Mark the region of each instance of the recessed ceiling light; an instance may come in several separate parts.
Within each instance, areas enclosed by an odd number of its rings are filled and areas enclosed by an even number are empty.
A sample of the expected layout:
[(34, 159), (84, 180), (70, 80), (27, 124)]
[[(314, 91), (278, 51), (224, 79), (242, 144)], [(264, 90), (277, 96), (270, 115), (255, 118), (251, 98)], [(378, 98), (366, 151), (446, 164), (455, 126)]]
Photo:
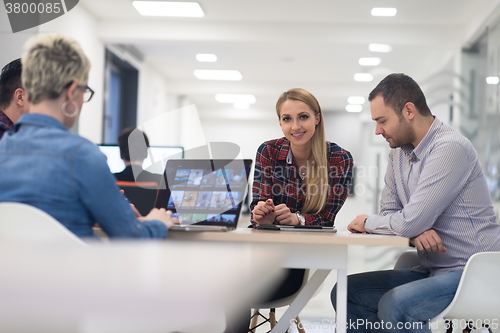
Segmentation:
[(371, 74), (367, 73), (356, 73), (354, 76), (354, 80), (356, 81), (365, 82), (369, 82), (373, 80), (373, 76)]
[(242, 80), (242, 74), (237, 70), (214, 70), (198, 69), (193, 72), (196, 77), (201, 80), (221, 80), (234, 81), (238, 81)]
[(256, 100), (255, 96), (250, 94), (224, 94), (220, 93), (215, 95), (215, 99), (220, 103), (242, 103), (253, 104), (257, 101)]
[(250, 105), (248, 103), (238, 102), (239, 103), (234, 103), (233, 106), (235, 109), (241, 110), (244, 110), (249, 109)]
[(199, 62), (216, 62), (217, 60), (217, 56), (214, 54), (198, 54), (197, 53), (196, 58)]
[(364, 104), (365, 102), (365, 98), (362, 96), (352, 96), (348, 97), (348, 103), (351, 104)]
[(346, 111), (349, 112), (361, 112), (362, 110), (362, 106), (360, 105), (347, 105), (346, 107)]
[(133, 1), (132, 4), (138, 11), (141, 15), (146, 16), (161, 16), (184, 17), (203, 17), (204, 13), (200, 6), (197, 2), (177, 2), (155, 1)]
[(363, 66), (376, 66), (380, 64), (381, 63), (381, 59), (378, 57), (368, 57), (364, 58), (360, 58), (359, 60), (359, 64)]
[(500, 78), (497, 76), (489, 76), (491, 77), (486, 77), (486, 80), (487, 84), (492, 84), (492, 85), (494, 84), (495, 85), (499, 83), (500, 82)]
[(392, 46), (387, 44), (370, 43), (369, 46), (369, 51), (374, 52), (387, 53), (392, 51)]
[(397, 12), (397, 9), (395, 8), (373, 8), (371, 11), (371, 15), (374, 16), (395, 16)]

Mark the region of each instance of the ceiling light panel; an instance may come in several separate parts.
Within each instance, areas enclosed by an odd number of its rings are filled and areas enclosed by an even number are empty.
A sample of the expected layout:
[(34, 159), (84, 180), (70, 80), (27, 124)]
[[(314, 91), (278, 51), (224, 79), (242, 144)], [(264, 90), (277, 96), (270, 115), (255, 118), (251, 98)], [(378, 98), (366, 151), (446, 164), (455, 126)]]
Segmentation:
[(364, 58), (360, 58), (359, 60), (359, 64), (363, 66), (376, 66), (380, 64), (381, 62), (381, 58), (375, 57), (368, 57)]
[(197, 61), (202, 62), (216, 62), (217, 60), (217, 56), (214, 54), (197, 54), (196, 57)]
[(354, 80), (360, 82), (369, 82), (373, 80), (373, 76), (371, 74), (367, 73), (356, 73), (354, 76)]
[(198, 79), (203, 80), (215, 80), (234, 81), (238, 81), (242, 80), (242, 74), (237, 70), (216, 70), (196, 69), (193, 73)]
[(489, 84), (495, 85), (499, 83), (500, 79), (498, 76), (489, 76), (491, 77), (486, 77), (486, 81), (488, 85)]
[(361, 105), (347, 105), (346, 107), (346, 111), (349, 112), (361, 112), (362, 110), (363, 109)]
[(252, 104), (256, 103), (256, 98), (254, 95), (248, 94), (229, 94), (219, 93), (221, 94), (216, 94), (215, 97), (216, 101), (220, 103), (229, 103), (233, 104), (240, 103)]
[(141, 15), (146, 16), (158, 16), (181, 17), (203, 17), (204, 13), (200, 6), (197, 2), (177, 2), (155, 1), (133, 1), (132, 4)]
[(395, 16), (397, 12), (397, 9), (395, 8), (373, 8), (371, 12), (371, 15), (374, 16), (387, 16), (385, 17)]
[(364, 104), (365, 102), (365, 98), (362, 96), (350, 96), (348, 99), (348, 103), (351, 104)]
[(369, 51), (373, 52), (388, 53), (392, 51), (392, 46), (387, 44), (386, 44), (373, 43), (369, 44)]

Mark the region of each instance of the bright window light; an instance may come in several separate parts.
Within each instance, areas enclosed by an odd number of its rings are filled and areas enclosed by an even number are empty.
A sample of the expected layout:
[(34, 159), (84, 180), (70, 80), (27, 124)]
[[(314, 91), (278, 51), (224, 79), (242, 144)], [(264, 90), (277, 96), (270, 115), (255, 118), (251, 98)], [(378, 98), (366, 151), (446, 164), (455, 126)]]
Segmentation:
[(373, 52), (388, 53), (392, 51), (392, 46), (387, 44), (370, 43), (369, 46), (369, 51)]
[(235, 109), (241, 110), (244, 110), (249, 109), (250, 105), (247, 103), (237, 102), (239, 103), (234, 103), (233, 106)]
[(486, 77), (486, 80), (487, 84), (491, 84), (494, 85), (498, 84), (500, 80), (499, 77), (495, 76), (489, 76), (491, 77)]
[(198, 69), (193, 72), (196, 77), (201, 80), (217, 80), (238, 81), (242, 81), (242, 74), (237, 70), (208, 70)]
[(226, 94), (220, 93), (215, 95), (215, 99), (220, 103), (233, 103), (231, 104), (242, 103), (253, 104), (256, 102), (256, 98), (254, 95), (248, 94)]
[(367, 73), (357, 73), (354, 75), (354, 79), (355, 81), (364, 82), (369, 82), (373, 80), (373, 76), (371, 74)]
[(346, 106), (346, 111), (349, 112), (361, 112), (363, 108), (362, 107), (361, 105), (351, 105), (351, 104)]
[(368, 57), (364, 58), (360, 58), (359, 61), (359, 65), (366, 66), (376, 66), (380, 64), (381, 62), (381, 58), (377, 57)]
[(183, 17), (203, 17), (204, 13), (200, 6), (197, 2), (177, 2), (155, 1), (133, 1), (132, 3), (139, 13), (144, 16), (160, 16)]
[(365, 103), (365, 98), (362, 96), (351, 96), (349, 97), (348, 98), (348, 103), (351, 104), (358, 104), (360, 105)]
[(214, 54), (197, 54), (196, 57), (197, 61), (202, 62), (216, 62), (217, 60), (217, 56)]
[(397, 9), (395, 8), (373, 8), (371, 12), (371, 15), (374, 16), (395, 16), (397, 12)]

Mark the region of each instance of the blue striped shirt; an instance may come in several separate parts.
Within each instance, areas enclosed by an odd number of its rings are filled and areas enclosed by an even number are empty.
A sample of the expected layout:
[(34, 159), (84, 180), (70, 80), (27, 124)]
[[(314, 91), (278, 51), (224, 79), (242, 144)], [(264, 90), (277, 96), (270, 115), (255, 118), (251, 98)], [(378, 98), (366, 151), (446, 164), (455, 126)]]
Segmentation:
[(493, 251), (500, 251), (500, 226), (497, 222), (485, 178), (475, 150), (471, 143), (456, 130), (436, 118), (427, 133), (416, 148), (410, 145), (391, 150), (385, 180), (385, 187), (382, 193), (380, 214), (368, 216), (365, 226), (366, 232), (382, 234), (394, 234), (412, 238), (429, 229), (435, 230), (441, 238), (448, 251), (444, 253), (419, 253), (421, 265), (412, 269), (436, 275), (463, 268), (470, 256), (478, 252)]

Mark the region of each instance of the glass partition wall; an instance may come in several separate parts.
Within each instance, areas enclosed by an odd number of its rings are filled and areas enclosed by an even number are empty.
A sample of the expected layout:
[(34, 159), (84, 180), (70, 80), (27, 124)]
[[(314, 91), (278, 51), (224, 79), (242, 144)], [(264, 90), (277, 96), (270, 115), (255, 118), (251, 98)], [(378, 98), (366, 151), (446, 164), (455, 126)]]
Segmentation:
[(476, 148), (486, 176), (491, 196), (493, 200), (497, 214), (500, 213), (500, 82), (500, 23), (489, 28), (473, 47), (462, 51), (462, 74), (461, 79), (462, 83), (460, 113), (460, 131), (473, 143)]

